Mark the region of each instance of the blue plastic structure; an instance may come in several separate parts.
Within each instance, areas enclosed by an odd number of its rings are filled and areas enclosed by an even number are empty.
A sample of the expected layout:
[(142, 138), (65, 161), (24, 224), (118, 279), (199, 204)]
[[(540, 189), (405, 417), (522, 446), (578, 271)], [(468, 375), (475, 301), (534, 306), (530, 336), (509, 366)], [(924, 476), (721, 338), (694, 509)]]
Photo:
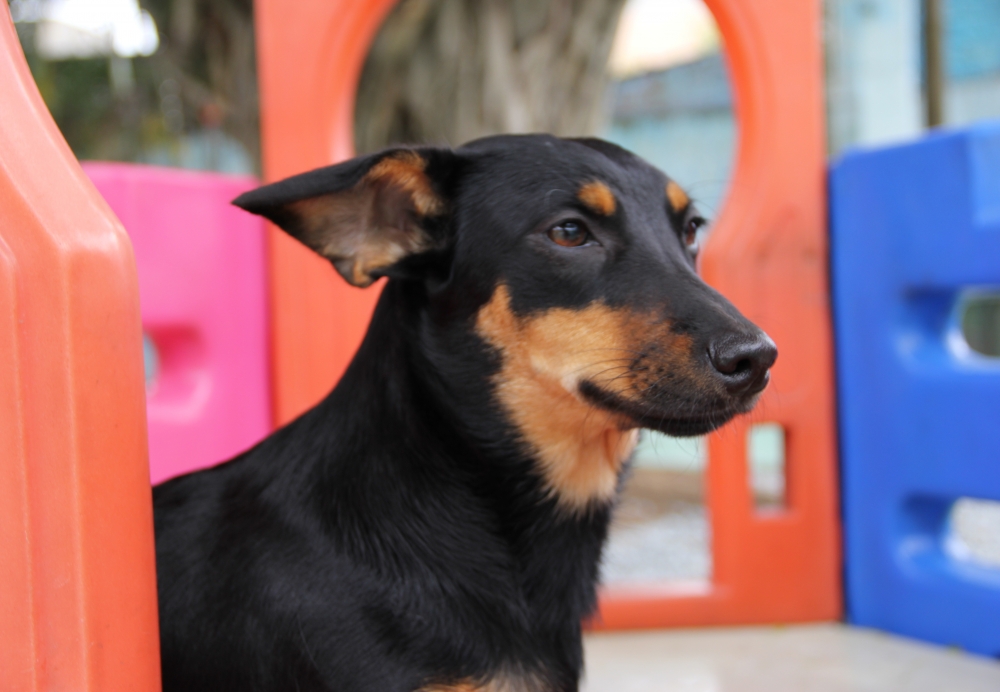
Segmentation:
[(973, 352), (964, 341), (958, 319), (962, 298), (971, 291), (1000, 292), (1000, 125), (999, 121), (963, 131), (936, 134), (914, 144), (848, 154), (831, 171), (831, 256), (837, 351), (848, 615), (853, 622), (993, 656), (1000, 655), (1000, 568), (955, 557), (948, 545), (950, 510), (961, 497), (1000, 501), (1000, 360)]

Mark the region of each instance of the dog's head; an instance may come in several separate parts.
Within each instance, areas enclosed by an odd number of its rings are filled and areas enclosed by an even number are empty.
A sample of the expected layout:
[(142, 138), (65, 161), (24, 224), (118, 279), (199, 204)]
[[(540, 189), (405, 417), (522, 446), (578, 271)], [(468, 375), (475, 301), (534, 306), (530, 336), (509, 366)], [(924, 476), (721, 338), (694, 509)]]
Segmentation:
[(750, 410), (767, 383), (777, 350), (769, 338), (698, 277), (694, 268), (704, 221), (679, 185), (632, 153), (599, 140), (570, 140), (541, 135), (488, 137), (455, 150), (436, 148), (393, 149), (287, 179), (242, 195), (235, 204), (266, 217), (327, 259), (348, 282), (363, 287), (382, 276), (399, 279), (424, 296), (421, 340), (454, 388), (485, 389), (536, 460), (547, 487), (565, 506), (577, 508), (612, 497), (621, 463), (630, 455), (639, 427), (677, 435), (701, 435)]

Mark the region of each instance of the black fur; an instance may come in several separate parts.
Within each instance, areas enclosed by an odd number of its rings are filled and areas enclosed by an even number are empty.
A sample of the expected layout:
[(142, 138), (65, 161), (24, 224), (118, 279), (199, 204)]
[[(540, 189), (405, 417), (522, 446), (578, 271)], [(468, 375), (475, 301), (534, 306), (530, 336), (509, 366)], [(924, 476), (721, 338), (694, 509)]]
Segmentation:
[[(502, 356), (475, 333), (475, 318), (500, 282), (508, 285), (515, 314), (532, 314), (552, 307), (579, 308), (599, 300), (609, 305), (659, 310), (694, 341), (693, 362), (713, 364), (712, 345), (729, 341), (762, 343), (760, 333), (697, 277), (681, 238), (694, 210), (671, 210), (664, 200), (665, 176), (627, 152), (605, 142), (525, 136), (482, 139), (457, 150), (420, 149), (433, 190), (446, 202), (446, 212), (434, 219), (415, 219), (444, 242), (428, 257), (410, 256), (377, 272), (389, 277), (362, 346), (341, 381), (322, 403), (242, 455), (217, 467), (171, 480), (154, 488), (164, 691), (310, 691), (409, 692), (425, 686), (510, 678), (526, 690), (576, 691), (582, 666), (581, 621), (593, 612), (599, 561), (611, 510), (609, 503), (593, 503), (583, 512), (566, 512), (543, 483), (535, 457), (496, 399), (494, 381)], [(764, 385), (773, 353), (750, 373), (756, 379), (733, 397), (667, 389), (643, 411), (643, 424), (673, 432), (702, 433), (745, 409)], [(236, 203), (287, 225), (294, 223), (284, 206), (296, 199), (351, 188), (386, 153), (355, 160), (253, 191)], [(611, 217), (599, 218), (580, 204), (575, 191), (591, 178), (609, 182), (620, 203)], [(597, 246), (566, 249), (551, 242), (544, 231), (568, 216), (587, 224)], [(740, 378), (745, 362), (719, 377)]]

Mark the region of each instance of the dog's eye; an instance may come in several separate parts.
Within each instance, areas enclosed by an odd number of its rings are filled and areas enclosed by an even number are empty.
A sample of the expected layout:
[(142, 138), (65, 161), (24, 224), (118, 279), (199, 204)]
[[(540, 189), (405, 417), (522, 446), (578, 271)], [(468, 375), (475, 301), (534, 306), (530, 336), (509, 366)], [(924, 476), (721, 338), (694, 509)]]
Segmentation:
[(590, 238), (589, 234), (583, 225), (574, 221), (565, 221), (549, 229), (547, 236), (557, 244), (564, 247), (576, 247), (584, 245)]
[(698, 217), (694, 217), (686, 222), (683, 235), (683, 241), (686, 248), (691, 252), (696, 254), (699, 248), (700, 240), (700, 230), (704, 227), (706, 223), (705, 219)]

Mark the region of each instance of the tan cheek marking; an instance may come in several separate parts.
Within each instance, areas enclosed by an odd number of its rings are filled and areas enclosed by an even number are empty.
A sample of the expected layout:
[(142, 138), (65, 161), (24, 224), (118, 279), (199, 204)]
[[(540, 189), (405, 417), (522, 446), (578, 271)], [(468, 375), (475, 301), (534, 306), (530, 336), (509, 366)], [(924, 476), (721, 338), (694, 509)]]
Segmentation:
[(534, 452), (551, 493), (568, 509), (581, 510), (593, 501), (610, 500), (614, 495), (622, 463), (631, 455), (638, 437), (632, 421), (591, 405), (579, 394), (578, 385), (583, 380), (642, 406), (642, 394), (651, 387), (682, 386), (710, 392), (718, 388), (708, 373), (692, 359), (693, 340), (689, 335), (672, 333), (670, 324), (655, 316), (611, 308), (599, 302), (574, 310), (558, 308), (520, 318), (511, 311), (508, 288), (501, 284), (477, 317), (477, 333), (501, 352), (502, 366), (495, 379), (496, 392), (508, 415)]
[(605, 183), (598, 181), (585, 184), (581, 187), (578, 193), (578, 198), (584, 204), (595, 212), (605, 216), (611, 216), (616, 211), (616, 198), (610, 189)]
[(666, 195), (674, 212), (681, 212), (689, 205), (690, 199), (686, 192), (675, 182), (671, 180), (666, 184)]
[(496, 380), (498, 397), (518, 429), (536, 453), (544, 479), (557, 499), (570, 510), (582, 510), (592, 501), (610, 500), (614, 495), (622, 463), (632, 454), (639, 431), (625, 428), (627, 422), (586, 402), (577, 392), (577, 384), (585, 378), (606, 389), (626, 394), (632, 382), (629, 367), (632, 357), (626, 343), (635, 339), (622, 315), (598, 302), (581, 310), (554, 309), (528, 319), (519, 319), (510, 310), (508, 289), (501, 284), (477, 318), (477, 331), (502, 353), (503, 364)]

